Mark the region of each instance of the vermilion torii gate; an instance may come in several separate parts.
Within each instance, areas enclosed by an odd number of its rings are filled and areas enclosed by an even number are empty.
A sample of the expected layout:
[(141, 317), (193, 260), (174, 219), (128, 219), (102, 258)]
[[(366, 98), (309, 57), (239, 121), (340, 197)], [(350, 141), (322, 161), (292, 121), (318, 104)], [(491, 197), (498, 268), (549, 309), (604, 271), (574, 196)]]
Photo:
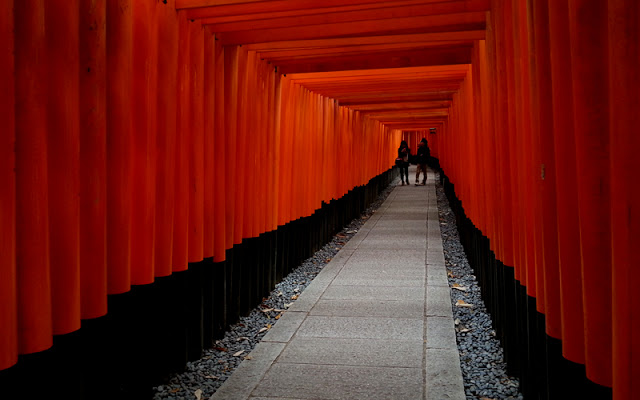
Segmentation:
[[(458, 198), (461, 224), (483, 279), (511, 368), (522, 377), (526, 397), (566, 398), (566, 390), (584, 390), (619, 399), (635, 398), (640, 380), (639, 345), (633, 339), (640, 320), (634, 289), (640, 284), (633, 238), (640, 237), (638, 215), (638, 148), (640, 7), (635, 0), (91, 0), (4, 0), (0, 6), (0, 107), (3, 126), (0, 138), (0, 381), (29, 382), (31, 373), (71, 355), (87, 365), (86, 351), (101, 340), (112, 340), (107, 366), (137, 365), (152, 332), (164, 331), (171, 344), (172, 368), (193, 357), (239, 315), (247, 311), (288, 268), (319, 245), (393, 177), (393, 161), (404, 132), (425, 132), (433, 156), (438, 159), (450, 193)], [(55, 382), (82, 381), (90, 388), (93, 380), (63, 363)], [(155, 323), (168, 317), (176, 318), (177, 328)], [(196, 307), (195, 316), (177, 318)], [(110, 383), (127, 376), (109, 375)], [(158, 375), (171, 368), (158, 365)]]

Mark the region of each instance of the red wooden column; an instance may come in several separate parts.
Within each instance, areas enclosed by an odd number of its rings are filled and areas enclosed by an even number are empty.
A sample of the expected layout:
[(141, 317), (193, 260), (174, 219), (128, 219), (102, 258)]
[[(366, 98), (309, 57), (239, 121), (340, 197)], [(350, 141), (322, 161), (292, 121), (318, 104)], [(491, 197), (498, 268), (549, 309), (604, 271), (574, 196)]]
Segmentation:
[(18, 327), (16, 277), (16, 178), (15, 169), (16, 165), (15, 148), (15, 105), (14, 30), (14, 1), (5, 1), (0, 6), (0, 51), (4, 60), (0, 65), (0, 93), (4, 93), (0, 100), (0, 120), (4, 126), (0, 133), (0, 200), (0, 252), (3, 256), (0, 260), (0, 370), (6, 369), (17, 362), (18, 354)]
[(15, 125), (16, 220), (21, 222), (16, 227), (16, 248), (18, 308), (19, 350), (21, 354), (32, 353), (48, 349), (52, 344), (52, 320), (49, 245), (48, 193), (47, 170), (47, 59), (45, 27), (43, 23), (45, 16), (45, 3), (41, 0), (14, 2), (15, 26), (15, 78), (16, 110)]
[(509, 147), (508, 110), (508, 103), (506, 73), (506, 48), (504, 26), (503, 5), (501, 1), (495, 0), (492, 5), (492, 9), (496, 10), (494, 28), (495, 26), (496, 54), (496, 113), (496, 134), (497, 144), (496, 161), (498, 176), (501, 211), (500, 216), (502, 223), (500, 228), (502, 239), (499, 244), (502, 256), (501, 260), (506, 266), (515, 267), (513, 244), (512, 191), (510, 176), (511, 171), (510, 162), (511, 155)]
[(204, 61), (203, 68), (204, 80), (203, 103), (203, 132), (204, 136), (203, 145), (203, 166), (204, 170), (203, 181), (203, 190), (204, 194), (203, 209), (204, 214), (203, 219), (204, 228), (203, 235), (203, 257), (209, 258), (214, 256), (215, 231), (215, 153), (215, 94), (216, 88), (215, 65), (215, 38), (209, 27), (205, 27), (204, 32)]
[(154, 279), (154, 251), (156, 192), (155, 194), (156, 172), (156, 148), (157, 122), (156, 118), (158, 87), (158, 51), (156, 23), (157, 25), (157, 3), (134, 1), (132, 5), (133, 30), (132, 65), (132, 93), (132, 159), (133, 165), (132, 184), (131, 275), (132, 284), (140, 285), (152, 283)]
[(616, 204), (611, 208), (612, 252), (612, 301), (613, 317), (612, 321), (613, 349), (613, 400), (631, 399), (640, 391), (640, 345), (637, 339), (637, 333), (640, 329), (640, 310), (636, 307), (637, 289), (640, 285), (640, 257), (635, 245), (640, 233), (639, 209), (640, 201), (640, 189), (637, 183), (637, 172), (640, 168), (637, 150), (640, 146), (637, 130), (640, 125), (640, 81), (638, 75), (640, 64), (640, 6), (636, 0), (610, 0), (608, 4), (609, 88), (611, 184), (611, 195)]
[(156, 201), (154, 255), (154, 274), (159, 277), (171, 275), (172, 271), (174, 245), (173, 240), (175, 196), (176, 160), (177, 101), (178, 45), (179, 38), (178, 19), (175, 10), (174, 0), (170, 0), (166, 5), (159, 4), (157, 30), (158, 39), (156, 43), (158, 49), (157, 82), (157, 109), (156, 116), (157, 120), (156, 159)]
[(557, 339), (561, 339), (560, 286), (558, 248), (556, 190), (556, 172), (553, 120), (553, 112), (551, 70), (550, 38), (549, 31), (549, 9), (547, 1), (535, 1), (533, 5), (533, 26), (535, 38), (535, 48), (537, 113), (533, 118), (538, 120), (537, 126), (540, 150), (540, 176), (536, 177), (540, 182), (539, 186), (542, 217), (541, 221), (543, 256), (542, 264), (543, 268), (544, 292), (538, 294), (544, 296), (545, 303), (546, 331), (549, 336)]
[(132, 11), (131, 0), (107, 1), (107, 205), (107, 243), (108, 289), (109, 294), (123, 293), (130, 289), (130, 273), (132, 189), (132, 141), (131, 134), (132, 128), (131, 111), (132, 25)]
[(204, 232), (204, 111), (204, 27), (197, 22), (189, 22), (189, 28), (190, 44), (188, 60), (190, 67), (188, 110), (187, 118), (189, 119), (188, 126), (190, 133), (189, 141), (187, 142), (188, 174), (185, 178), (189, 183), (189, 203), (188, 262), (200, 262), (203, 258)]
[(78, 194), (80, 190), (79, 175), (79, 152), (80, 148), (79, 115), (79, 6), (78, 0), (60, 1), (46, 1), (45, 18), (48, 58), (48, 89), (47, 122), (49, 213), (50, 255), (53, 334), (64, 334), (80, 329), (80, 274), (79, 201)]
[(189, 209), (191, 192), (189, 188), (189, 155), (191, 151), (190, 142), (191, 138), (190, 131), (190, 80), (190, 26), (191, 22), (183, 16), (179, 16), (178, 55), (177, 107), (176, 134), (175, 191), (173, 245), (173, 260), (172, 265), (173, 271), (185, 271), (188, 267), (189, 219)]
[(578, 209), (580, 220), (580, 242), (584, 295), (586, 372), (589, 379), (602, 385), (611, 386), (612, 381), (611, 368), (611, 243), (610, 214), (602, 211), (610, 209), (610, 176), (608, 90), (608, 64), (607, 5), (605, 0), (570, 0), (569, 13), (573, 86), (573, 113), (575, 129), (578, 197)]
[(560, 274), (560, 289), (563, 355), (567, 359), (576, 363), (584, 364), (584, 334), (582, 301), (583, 294), (580, 264), (580, 243), (575, 239), (579, 237), (579, 221), (577, 207), (577, 193), (573, 107), (571, 61), (570, 54), (568, 8), (567, 3), (548, 0), (549, 14), (550, 42), (550, 64), (551, 68), (554, 142), (556, 171), (556, 191), (558, 246)]
[(240, 47), (238, 50), (238, 82), (236, 95), (235, 99), (237, 103), (237, 118), (230, 123), (236, 124), (236, 146), (231, 150), (234, 157), (233, 167), (234, 177), (230, 184), (236, 187), (235, 194), (235, 199), (236, 203), (234, 215), (234, 230), (233, 245), (240, 244), (244, 238), (243, 223), (245, 215), (245, 194), (247, 186), (247, 181), (246, 174), (248, 170), (246, 161), (248, 156), (247, 151), (247, 123), (246, 118), (248, 117), (246, 108), (248, 92), (247, 91), (248, 80), (247, 71), (247, 52)]
[(214, 261), (219, 262), (226, 261), (227, 237), (227, 223), (228, 205), (226, 201), (226, 193), (231, 189), (226, 186), (227, 172), (227, 166), (226, 159), (227, 149), (226, 145), (227, 137), (227, 133), (225, 123), (226, 107), (225, 100), (225, 64), (226, 57), (224, 49), (218, 40), (215, 40), (215, 85), (215, 120), (214, 135), (215, 141), (214, 145), (215, 155), (215, 177), (214, 181), (215, 189), (215, 212), (214, 216), (215, 230)]
[(256, 102), (260, 100), (260, 95), (256, 92), (257, 86), (257, 80), (255, 52), (243, 52), (243, 57), (246, 63), (245, 70), (245, 78), (242, 87), (241, 97), (242, 113), (239, 118), (239, 122), (242, 144), (238, 146), (239, 156), (244, 167), (243, 172), (238, 178), (241, 190), (241, 221), (242, 239), (253, 237), (254, 216), (255, 212), (254, 205), (256, 196), (258, 196), (258, 192), (255, 185), (256, 181), (256, 176), (259, 172), (255, 170), (255, 166), (256, 150), (265, 151), (259, 147), (259, 136), (263, 134), (262, 128), (258, 131), (255, 130), (256, 114)]
[(239, 48), (236, 46), (227, 46), (224, 51), (224, 74), (225, 80), (224, 84), (225, 114), (225, 134), (226, 164), (233, 162), (233, 167), (229, 168), (225, 166), (226, 175), (225, 184), (226, 182), (225, 192), (226, 216), (225, 220), (226, 226), (226, 249), (230, 249), (234, 244), (236, 201), (236, 193), (237, 189), (236, 180), (236, 168), (237, 160), (235, 156), (237, 140), (238, 94), (238, 59)]
[(107, 223), (106, 217), (107, 205), (107, 186), (106, 89), (106, 0), (91, 2), (79, 2), (79, 106), (80, 154), (79, 162), (80, 196), (79, 202), (80, 214), (80, 267), (81, 313), (82, 319), (96, 318), (107, 314), (107, 250), (106, 245)]

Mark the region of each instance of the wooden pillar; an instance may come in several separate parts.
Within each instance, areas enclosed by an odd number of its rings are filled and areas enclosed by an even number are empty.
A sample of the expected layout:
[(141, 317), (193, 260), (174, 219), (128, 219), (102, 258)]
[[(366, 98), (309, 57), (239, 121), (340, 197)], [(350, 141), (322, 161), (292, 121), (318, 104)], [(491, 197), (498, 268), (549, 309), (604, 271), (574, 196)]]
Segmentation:
[(227, 71), (225, 70), (226, 60), (226, 52), (218, 40), (215, 40), (215, 71), (215, 97), (214, 101), (215, 105), (215, 120), (214, 133), (215, 141), (214, 145), (215, 153), (215, 178), (214, 182), (215, 188), (215, 212), (214, 216), (215, 228), (214, 239), (215, 237), (214, 256), (214, 260), (218, 262), (226, 261), (227, 237), (228, 206), (226, 193), (232, 189), (227, 186), (228, 169), (230, 169), (227, 164), (227, 134), (225, 117), (226, 113), (225, 90), (225, 78)]
[(582, 301), (583, 293), (580, 265), (579, 243), (576, 239), (579, 235), (579, 219), (576, 205), (578, 196), (576, 176), (575, 145), (573, 114), (572, 78), (570, 53), (568, 8), (567, 3), (548, 0), (549, 8), (550, 42), (550, 63), (551, 67), (554, 143), (556, 171), (556, 198), (558, 225), (557, 224), (560, 277), (560, 288), (563, 354), (565, 358), (576, 363), (584, 364), (584, 334)]
[(0, 99), (0, 119), (4, 127), (0, 132), (0, 203), (0, 253), (4, 255), (0, 260), (0, 370), (6, 369), (17, 362), (18, 354), (17, 278), (16, 263), (16, 191), (15, 116), (16, 107), (15, 100), (14, 33), (14, 1), (5, 1), (0, 6), (0, 52), (5, 61), (0, 64), (0, 92), (4, 94)]
[(538, 121), (537, 126), (539, 138), (540, 154), (540, 175), (536, 177), (540, 181), (539, 188), (541, 194), (542, 224), (543, 268), (544, 290), (542, 294), (545, 299), (546, 333), (550, 336), (557, 339), (561, 339), (560, 286), (557, 223), (556, 184), (556, 169), (553, 121), (553, 112), (551, 70), (550, 37), (549, 30), (549, 9), (547, 1), (533, 1), (536, 64), (537, 112), (534, 116)]
[(198, 21), (189, 23), (190, 44), (187, 62), (190, 64), (189, 77), (189, 85), (188, 112), (186, 116), (189, 120), (187, 124), (190, 134), (189, 139), (186, 143), (189, 168), (189, 175), (185, 178), (189, 183), (189, 203), (188, 262), (198, 262), (203, 259), (204, 231), (204, 111), (204, 28)]
[(107, 1), (107, 176), (107, 244), (108, 294), (124, 293), (130, 289), (131, 251), (132, 169), (131, 73), (132, 63), (132, 11), (131, 0)]
[(610, 210), (610, 178), (608, 88), (608, 63), (607, 6), (606, 1), (571, 0), (569, 4), (569, 17), (573, 86), (573, 111), (577, 166), (578, 208), (580, 223), (580, 239), (582, 280), (584, 285), (584, 308), (585, 350), (587, 377), (598, 384), (610, 387), (612, 382), (611, 367), (611, 245), (610, 214), (601, 210)]
[(132, 175), (131, 256), (131, 276), (132, 284), (140, 285), (152, 283), (154, 279), (154, 251), (156, 192), (156, 148), (157, 126), (158, 64), (157, 31), (155, 27), (157, 20), (157, 3), (134, 1), (132, 5), (133, 28), (132, 33), (132, 71), (131, 75), (132, 127), (132, 157), (133, 171)]
[(178, 29), (178, 66), (177, 101), (176, 141), (175, 184), (174, 222), (173, 239), (173, 271), (185, 271), (188, 267), (189, 221), (191, 191), (189, 187), (189, 155), (191, 151), (190, 142), (191, 138), (190, 113), (190, 97), (191, 93), (190, 80), (191, 76), (190, 65), (190, 47), (191, 43), (190, 26), (191, 22), (183, 16), (179, 16)]
[(16, 220), (21, 222), (16, 227), (16, 250), (19, 344), (19, 354), (33, 353), (49, 348), (52, 344), (52, 320), (49, 248), (49, 233), (47, 163), (47, 59), (45, 27), (45, 5), (43, 0), (18, 1), (14, 4), (15, 26), (15, 85), (16, 103), (15, 132)]
[(204, 229), (203, 234), (203, 257), (209, 258), (214, 256), (215, 231), (215, 191), (216, 187), (215, 182), (215, 110), (216, 104), (215, 100), (216, 82), (216, 77), (215, 38), (209, 27), (205, 27), (204, 32), (204, 58), (203, 71), (204, 77), (203, 108), (203, 132), (204, 136), (203, 145), (203, 166), (204, 170), (203, 183), (203, 191), (204, 195), (203, 208), (204, 213), (203, 218)]
[(157, 148), (156, 157), (156, 201), (154, 253), (154, 275), (158, 277), (168, 276), (172, 274), (174, 244), (173, 239), (175, 198), (176, 162), (177, 101), (178, 48), (179, 39), (178, 20), (175, 10), (174, 0), (170, 0), (167, 5), (159, 5), (157, 29), (157, 96), (156, 102), (157, 134), (156, 144)]
[(612, 331), (613, 343), (612, 351), (613, 399), (620, 400), (633, 398), (640, 389), (640, 345), (637, 339), (637, 333), (640, 328), (640, 310), (635, 306), (636, 292), (640, 284), (639, 254), (635, 247), (640, 228), (639, 214), (640, 192), (636, 175), (640, 167), (636, 151), (640, 146), (637, 128), (640, 124), (640, 104), (638, 71), (640, 67), (640, 6), (636, 0), (609, 0), (608, 13), (609, 78), (608, 82), (611, 178), (611, 198), (616, 200), (611, 209), (612, 279)]
[(79, 2), (75, 0), (69, 1), (47, 1), (45, 5), (45, 18), (48, 58), (47, 67), (48, 77), (47, 132), (48, 155), (49, 227), (53, 334), (64, 334), (80, 329), (80, 277), (79, 196), (80, 189), (79, 176), (79, 155), (80, 147), (79, 112)]

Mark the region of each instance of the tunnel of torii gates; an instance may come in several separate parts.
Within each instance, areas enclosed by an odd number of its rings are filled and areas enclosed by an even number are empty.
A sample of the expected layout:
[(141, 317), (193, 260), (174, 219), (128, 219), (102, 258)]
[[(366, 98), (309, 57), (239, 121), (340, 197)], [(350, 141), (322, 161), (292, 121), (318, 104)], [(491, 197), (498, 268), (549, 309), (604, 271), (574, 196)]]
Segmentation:
[(632, 239), (640, 237), (638, 171), (640, 5), (634, 0), (30, 0), (0, 1), (0, 187), (0, 390), (20, 385), (21, 399), (44, 386), (47, 394), (64, 393), (64, 398), (91, 398), (148, 384), (201, 355), (224, 330), (261, 301), (281, 277), (315, 251), (361, 211), (398, 175), (394, 164), (400, 140), (408, 140), (414, 154), (418, 140), (425, 137), (456, 215), (461, 236), (505, 351), (510, 373), (520, 377), (525, 398), (640, 398), (640, 359), (639, 254)]

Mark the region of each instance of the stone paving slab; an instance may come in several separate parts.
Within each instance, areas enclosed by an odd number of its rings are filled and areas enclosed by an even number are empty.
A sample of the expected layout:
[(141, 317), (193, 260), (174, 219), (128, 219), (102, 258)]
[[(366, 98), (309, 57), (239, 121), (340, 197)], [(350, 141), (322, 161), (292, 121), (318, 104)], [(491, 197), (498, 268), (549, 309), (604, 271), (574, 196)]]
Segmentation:
[(414, 341), (359, 339), (312, 338), (298, 337), (290, 343), (278, 358), (278, 362), (297, 364), (346, 365), (392, 367), (401, 367), (422, 368), (423, 349), (423, 340)]
[(392, 286), (388, 287), (345, 286), (331, 285), (324, 293), (321, 298), (327, 300), (341, 300), (339, 299), (348, 300), (405, 300), (424, 299), (425, 292), (425, 288), (401, 287), (396, 287)]
[(385, 399), (419, 400), (465, 399), (454, 327), (448, 282), (441, 240), (433, 173), (429, 172), (427, 186), (397, 186), (387, 199), (302, 293), (265, 336), (263, 340), (211, 399), (241, 400), (326, 400)]
[(370, 317), (341, 317), (313, 316), (309, 315), (297, 331), (297, 336), (306, 337), (343, 338), (376, 339), (423, 340), (423, 320), (419, 318), (412, 319), (406, 318)]
[(334, 400), (358, 399), (381, 400), (423, 400), (423, 372), (421, 368), (406, 368), (372, 367), (328, 365), (291, 364), (278, 362), (273, 365), (253, 393), (258, 396), (288, 396), (293, 395), (302, 399), (315, 399), (319, 398)]
[(421, 300), (387, 301), (379, 300), (375, 301), (367, 300), (319, 300), (310, 311), (309, 315), (333, 316), (354, 317), (364, 317), (369, 316), (378, 317), (411, 318), (420, 318), (424, 312), (424, 302)]

